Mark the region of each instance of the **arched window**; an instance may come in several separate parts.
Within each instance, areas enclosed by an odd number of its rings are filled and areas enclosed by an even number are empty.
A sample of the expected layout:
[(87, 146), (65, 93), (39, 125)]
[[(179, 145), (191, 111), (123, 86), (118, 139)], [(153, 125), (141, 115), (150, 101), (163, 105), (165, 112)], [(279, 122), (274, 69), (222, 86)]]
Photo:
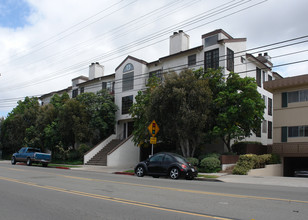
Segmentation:
[(134, 66), (130, 63), (126, 64), (123, 70), (123, 73), (129, 72), (134, 70)]
[(122, 87), (122, 91), (126, 91), (131, 90), (134, 88), (134, 67), (131, 63), (127, 63), (129, 64), (126, 64), (123, 70)]

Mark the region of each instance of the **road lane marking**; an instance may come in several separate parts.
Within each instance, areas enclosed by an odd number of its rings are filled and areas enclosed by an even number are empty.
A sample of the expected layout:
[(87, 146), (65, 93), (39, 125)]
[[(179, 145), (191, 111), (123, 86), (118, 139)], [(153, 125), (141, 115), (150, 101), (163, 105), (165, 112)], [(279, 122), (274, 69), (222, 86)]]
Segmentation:
[[(89, 178), (73, 176), (59, 174), (43, 172), (41, 171), (35, 171), (37, 172), (41, 172), (47, 174), (51, 174), (57, 176), (73, 179), (75, 179), (87, 181), (102, 182), (113, 183), (118, 184), (135, 186), (149, 188), (167, 190), (181, 192), (198, 194), (209, 195), (226, 197), (237, 198), (249, 199), (264, 200), (278, 201), (287, 202), (301, 203), (308, 204), (308, 201), (287, 199), (268, 197), (255, 196), (243, 195), (235, 194), (223, 193), (219, 193), (203, 191), (196, 190), (180, 189), (168, 187), (153, 186), (149, 185), (131, 183), (127, 182), (121, 182), (117, 181), (105, 180)], [(10, 168), (8, 169), (13, 169), (19, 171), (24, 171), (26, 170)]]
[(205, 214), (191, 212), (162, 207), (159, 206), (154, 204), (146, 203), (118, 198), (114, 198), (112, 197), (95, 194), (71, 190), (61, 188), (45, 185), (40, 185), (35, 183), (23, 181), (11, 178), (3, 177), (0, 176), (0, 180), (4, 180), (7, 181), (21, 184), (40, 188), (45, 189), (52, 190), (69, 194), (77, 195), (92, 198), (103, 200), (110, 201), (118, 203), (131, 205), (148, 208), (163, 211), (176, 213), (205, 218), (207, 218), (219, 220), (233, 220), (230, 218), (222, 217), (209, 215)]
[(182, 189), (173, 188), (169, 187), (152, 186), (150, 185), (138, 184), (125, 182), (111, 181), (107, 180), (103, 180), (88, 178), (72, 176), (64, 175), (60, 175), (56, 174), (57, 176), (61, 176), (67, 178), (83, 180), (91, 181), (104, 182), (120, 184), (127, 185), (142, 187), (160, 189), (173, 191), (182, 192), (186, 192), (190, 193), (199, 194), (210, 195), (227, 197), (238, 198), (245, 198), (262, 200), (266, 200), (281, 201), (288, 202), (303, 203), (308, 204), (308, 201), (296, 200), (278, 198), (266, 197), (257, 196), (241, 195), (236, 194), (220, 193), (211, 192), (194, 190)]

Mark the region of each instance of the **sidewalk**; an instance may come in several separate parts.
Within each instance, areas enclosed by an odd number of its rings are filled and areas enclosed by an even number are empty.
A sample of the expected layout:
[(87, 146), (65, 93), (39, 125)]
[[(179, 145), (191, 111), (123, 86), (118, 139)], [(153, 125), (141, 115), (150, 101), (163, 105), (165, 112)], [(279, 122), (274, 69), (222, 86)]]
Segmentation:
[[(205, 172), (204, 175), (211, 175), (220, 176), (216, 179), (203, 179), (206, 181), (217, 181), (229, 183), (255, 184), (260, 185), (280, 186), (297, 187), (308, 187), (308, 178), (290, 177), (267, 176), (257, 176), (237, 175), (233, 175), (222, 173), (216, 173), (210, 174)], [(111, 173), (115, 173), (117, 172), (122, 173), (123, 171), (132, 170), (135, 168), (131, 167), (130, 168), (124, 167), (112, 167), (100, 166), (82, 165), (78, 165), (78, 167), (69, 169), (73, 170), (90, 171), (94, 172)], [(8, 164), (11, 162), (3, 159), (0, 163), (4, 163)]]
[[(307, 187), (308, 189), (308, 178), (283, 177), (273, 176), (256, 176), (238, 175), (234, 175), (223, 173), (204, 173), (204, 175), (214, 175), (219, 176), (216, 180), (221, 182), (232, 183), (254, 184), (265, 185), (277, 186), (300, 187)], [(129, 168), (122, 167), (104, 167), (96, 166), (82, 165), (82, 167), (78, 168), (70, 168), (73, 170), (80, 170), (100, 172), (110, 173), (121, 172), (134, 169), (133, 167)], [(214, 180), (216, 179), (204, 179), (210, 181), (216, 181)], [(201, 179), (200, 177), (199, 180)]]
[(223, 182), (233, 183), (254, 184), (265, 185), (278, 186), (299, 187), (307, 187), (308, 189), (308, 178), (294, 177), (289, 177), (269, 176), (257, 176), (237, 175), (225, 175), (220, 177), (217, 179)]

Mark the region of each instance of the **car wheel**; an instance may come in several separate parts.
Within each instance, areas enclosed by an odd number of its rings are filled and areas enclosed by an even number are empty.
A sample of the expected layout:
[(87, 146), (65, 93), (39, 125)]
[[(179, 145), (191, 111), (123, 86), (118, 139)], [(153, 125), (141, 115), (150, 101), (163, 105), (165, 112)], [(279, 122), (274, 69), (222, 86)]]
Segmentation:
[(144, 175), (144, 168), (142, 166), (138, 166), (136, 169), (136, 172), (135, 172), (138, 177), (143, 177)]
[(44, 167), (47, 167), (48, 165), (48, 163), (42, 163), (43, 168)]
[(179, 169), (175, 167), (171, 169), (169, 175), (171, 179), (178, 179), (180, 175), (179, 170)]
[(194, 178), (194, 176), (188, 176), (187, 175), (186, 180), (193, 180)]
[(29, 158), (27, 158), (27, 164), (26, 162), (27, 166), (31, 166), (32, 164), (31, 159)]
[(14, 157), (12, 157), (11, 162), (12, 165), (15, 165), (16, 163), (16, 158)]

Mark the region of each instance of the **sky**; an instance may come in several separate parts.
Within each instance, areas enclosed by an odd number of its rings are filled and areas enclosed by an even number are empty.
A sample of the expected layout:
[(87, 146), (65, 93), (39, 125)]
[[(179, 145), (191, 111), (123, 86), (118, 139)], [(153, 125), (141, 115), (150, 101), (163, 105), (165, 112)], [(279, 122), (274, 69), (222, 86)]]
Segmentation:
[[(201, 36), (216, 29), (222, 29), (235, 38), (247, 38), (246, 49), (261, 47), (261, 49), (248, 51), (256, 56), (260, 52), (267, 52), (271, 56), (274, 66), (273, 70), (285, 77), (308, 74), (308, 41), (308, 25), (306, 11), (308, 7), (308, 0), (168, 0), (60, 0), (0, 0), (0, 118), (5, 117), (17, 104), (17, 100), (22, 100), (27, 96), (38, 96), (69, 87), (72, 79), (81, 75), (88, 76), (89, 65), (95, 61), (105, 66), (105, 75), (113, 74), (117, 66), (129, 55), (150, 62), (169, 54), (169, 37), (174, 31), (182, 30), (190, 35), (190, 48), (202, 45)], [(267, 47), (263, 46), (280, 42), (287, 42)], [(297, 40), (291, 40), (300, 37), (305, 37)]]

